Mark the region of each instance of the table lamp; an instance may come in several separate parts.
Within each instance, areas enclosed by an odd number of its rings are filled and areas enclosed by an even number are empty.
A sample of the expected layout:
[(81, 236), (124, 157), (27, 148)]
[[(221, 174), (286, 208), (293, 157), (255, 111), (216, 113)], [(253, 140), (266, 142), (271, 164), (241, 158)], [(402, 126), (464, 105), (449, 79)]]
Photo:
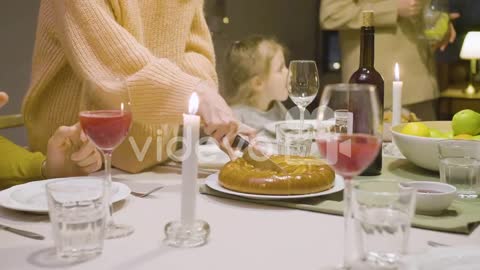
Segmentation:
[(474, 74), (476, 74), (476, 59), (480, 59), (480, 32), (472, 31), (468, 32), (465, 38), (461, 49), (460, 56), (461, 59), (470, 59), (470, 76), (469, 83), (468, 87), (464, 91), (465, 93), (470, 95), (475, 94), (476, 91), (473, 85)]

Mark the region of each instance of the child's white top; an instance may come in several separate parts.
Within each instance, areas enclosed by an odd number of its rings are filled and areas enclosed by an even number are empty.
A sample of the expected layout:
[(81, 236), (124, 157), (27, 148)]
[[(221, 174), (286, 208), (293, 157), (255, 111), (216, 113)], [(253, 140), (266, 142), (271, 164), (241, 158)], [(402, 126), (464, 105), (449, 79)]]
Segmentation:
[(258, 130), (259, 131), (263, 130), (266, 124), (273, 122), (286, 120), (288, 113), (287, 109), (279, 102), (274, 102), (274, 104), (270, 110), (266, 111), (262, 111), (250, 106), (241, 104), (232, 106), (233, 111), (238, 120), (247, 125)]

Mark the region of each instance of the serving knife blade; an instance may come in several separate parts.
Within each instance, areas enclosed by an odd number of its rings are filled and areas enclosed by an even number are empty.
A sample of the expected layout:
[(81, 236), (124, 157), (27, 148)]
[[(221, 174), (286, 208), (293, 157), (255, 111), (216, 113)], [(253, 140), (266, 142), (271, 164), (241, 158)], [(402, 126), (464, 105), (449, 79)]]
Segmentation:
[(37, 240), (44, 240), (45, 238), (45, 237), (39, 234), (32, 232), (14, 228), (12, 227), (1, 224), (0, 225), (0, 229), (2, 229), (6, 231), (29, 238)]
[(239, 135), (237, 135), (234, 140), (232, 144), (232, 148), (240, 149), (243, 153), (243, 158), (249, 163), (256, 167), (265, 169), (272, 170), (279, 172), (284, 172), (284, 169), (282, 168), (276, 163), (267, 156), (261, 151), (251, 146), (249, 142), (245, 139)]

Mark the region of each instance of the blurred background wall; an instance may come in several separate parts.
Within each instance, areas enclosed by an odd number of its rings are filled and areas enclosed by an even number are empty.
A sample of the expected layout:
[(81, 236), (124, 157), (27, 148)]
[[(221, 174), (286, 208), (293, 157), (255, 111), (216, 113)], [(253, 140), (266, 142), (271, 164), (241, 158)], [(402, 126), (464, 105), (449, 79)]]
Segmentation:
[[(30, 79), (31, 60), (32, 56), (35, 35), (37, 16), (40, 0), (12, 0), (8, 1), (1, 1), (0, 8), (0, 90), (6, 91), (10, 97), (10, 103), (0, 110), (0, 115), (20, 113), (22, 100), (27, 90)], [(4, 136), (22, 145), (26, 145), (26, 135), (23, 128), (12, 128), (14, 129), (0, 130), (0, 135)]]

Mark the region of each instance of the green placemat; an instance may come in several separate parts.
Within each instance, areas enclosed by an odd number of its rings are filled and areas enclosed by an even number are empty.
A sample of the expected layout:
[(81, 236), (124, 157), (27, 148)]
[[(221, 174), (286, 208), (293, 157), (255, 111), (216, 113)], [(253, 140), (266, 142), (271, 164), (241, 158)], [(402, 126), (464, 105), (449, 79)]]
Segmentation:
[[(467, 202), (461, 201), (454, 201), (450, 208), (438, 216), (416, 215), (413, 220), (414, 227), (438, 231), (450, 232), (466, 234), (470, 234), (480, 222), (480, 200)], [(291, 208), (328, 214), (343, 215), (343, 193), (339, 192), (332, 194), (320, 197), (295, 200), (265, 200), (251, 199), (219, 192), (210, 188), (203, 184), (200, 188), (201, 193), (215, 196), (234, 200), (261, 204), (275, 206)]]

